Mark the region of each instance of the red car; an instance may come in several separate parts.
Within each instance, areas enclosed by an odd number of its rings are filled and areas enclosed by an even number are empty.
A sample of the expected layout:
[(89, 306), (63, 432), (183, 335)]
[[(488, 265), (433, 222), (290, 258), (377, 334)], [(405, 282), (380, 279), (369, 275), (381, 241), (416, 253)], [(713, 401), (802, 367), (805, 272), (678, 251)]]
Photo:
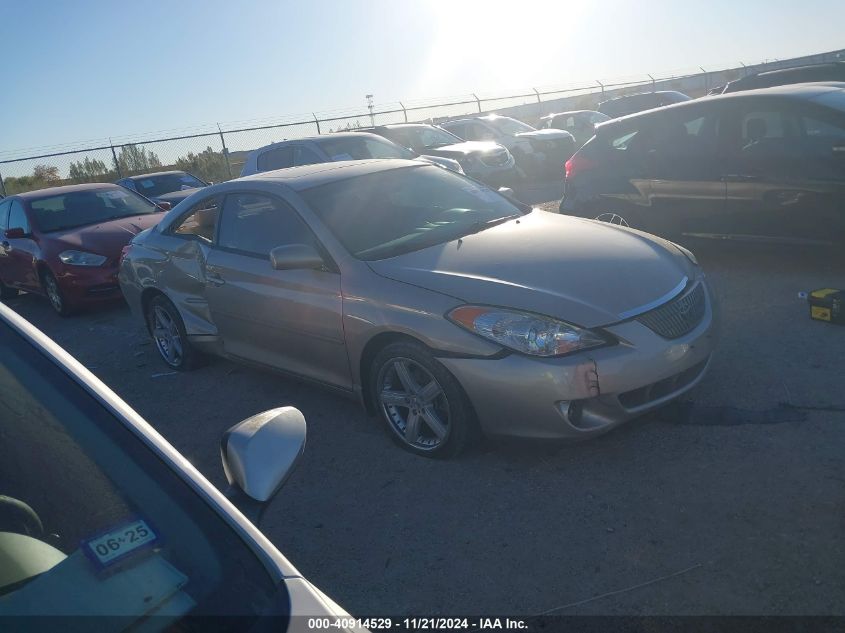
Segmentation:
[(169, 204), (156, 205), (147, 199), (118, 185), (96, 183), (50, 188), (11, 196), (0, 201), (0, 298), (5, 299), (15, 296), (19, 290), (45, 295), (56, 312), (64, 316), (85, 305), (121, 298), (117, 275), (122, 248), (138, 233), (157, 224)]

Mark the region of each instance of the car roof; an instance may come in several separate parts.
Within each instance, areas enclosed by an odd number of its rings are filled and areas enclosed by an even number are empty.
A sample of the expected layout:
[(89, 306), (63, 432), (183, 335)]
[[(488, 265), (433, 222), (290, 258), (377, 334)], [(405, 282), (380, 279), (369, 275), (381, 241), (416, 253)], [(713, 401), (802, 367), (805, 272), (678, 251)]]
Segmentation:
[(568, 116), (589, 113), (604, 114), (597, 111), (584, 109), (585, 110), (579, 110), (551, 113), (540, 118), (543, 119), (548, 119), (560, 116)]
[(182, 170), (171, 170), (167, 171), (153, 172), (129, 176), (123, 179), (133, 180), (133, 181), (145, 178), (159, 176), (171, 175), (184, 174), (189, 173)]
[[(774, 75), (798, 73), (818, 69), (830, 69), (845, 68), (845, 62), (841, 61), (823, 63), (789, 67), (757, 72), (757, 73), (748, 76), (747, 78), (758, 77), (765, 77)], [(741, 82), (746, 76), (735, 81)]]
[(63, 195), (85, 191), (95, 191), (109, 189), (120, 189), (124, 191), (120, 186), (112, 183), (83, 183), (85, 184), (68, 185), (35, 190), (18, 194), (15, 196), (25, 199), (34, 199), (59, 195)]
[(387, 124), (378, 126), (374, 129), (382, 128), (391, 129), (412, 128), (421, 127), (437, 127), (433, 125), (428, 123), (395, 123), (393, 124)]
[(667, 90), (665, 91), (655, 91), (634, 93), (613, 97), (600, 103), (599, 106), (612, 102), (623, 101), (621, 100), (640, 98), (651, 95), (665, 95), (670, 94), (688, 96), (679, 91)]
[(655, 108), (613, 119), (599, 124), (596, 131), (607, 130), (617, 127), (620, 123), (643, 116), (647, 116), (659, 111), (667, 111), (671, 109), (694, 107), (699, 104), (728, 100), (747, 99), (757, 97), (775, 97), (788, 98), (796, 100), (812, 101), (829, 94), (845, 91), (845, 82), (814, 82), (793, 84), (715, 95), (708, 95), (700, 98)]
[(334, 132), (326, 134), (307, 137), (296, 138), (288, 139), (263, 146), (252, 150), (251, 154), (281, 147), (292, 143), (311, 142), (315, 142), (327, 139), (338, 138), (357, 138), (363, 136), (367, 136), (375, 138), (383, 142), (385, 139), (376, 134), (365, 131), (349, 131), (347, 132)]
[(426, 163), (412, 160), (396, 159), (370, 159), (319, 163), (292, 167), (271, 171), (262, 172), (227, 182), (240, 182), (244, 181), (282, 184), (296, 191), (301, 191), (332, 182), (369, 174), (416, 166), (425, 166)]

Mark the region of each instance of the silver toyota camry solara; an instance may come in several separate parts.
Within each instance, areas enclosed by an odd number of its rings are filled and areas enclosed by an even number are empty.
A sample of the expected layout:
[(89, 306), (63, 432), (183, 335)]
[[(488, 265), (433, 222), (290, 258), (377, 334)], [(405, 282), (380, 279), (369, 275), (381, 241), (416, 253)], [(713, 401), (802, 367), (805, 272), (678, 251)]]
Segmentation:
[(174, 369), (189, 369), (208, 353), (256, 363), (315, 381), (359, 398), (403, 447), (422, 455), (449, 456), (459, 453), (478, 433), (544, 438), (582, 438), (605, 431), (690, 391), (705, 375), (717, 338), (712, 297), (693, 254), (671, 242), (627, 228), (545, 212), (521, 205), (470, 179), (435, 166), (401, 160), (369, 160), (303, 166), (242, 178), (200, 190), (173, 208), (158, 225), (139, 234), (125, 250), (118, 277), (132, 311), (143, 319), (164, 361)]

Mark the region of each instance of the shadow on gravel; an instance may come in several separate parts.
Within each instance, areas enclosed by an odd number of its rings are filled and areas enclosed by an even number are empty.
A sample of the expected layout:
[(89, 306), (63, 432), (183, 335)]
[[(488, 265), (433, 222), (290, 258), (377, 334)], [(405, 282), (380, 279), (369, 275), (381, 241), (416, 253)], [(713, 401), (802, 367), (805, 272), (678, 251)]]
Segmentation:
[(679, 402), (668, 406), (654, 413), (653, 419), (666, 423), (682, 425), (713, 426), (727, 426), (752, 425), (779, 424), (793, 422), (802, 422), (806, 420), (807, 414), (802, 408), (781, 404), (776, 407), (762, 410), (749, 410), (726, 406), (703, 406), (690, 402)]

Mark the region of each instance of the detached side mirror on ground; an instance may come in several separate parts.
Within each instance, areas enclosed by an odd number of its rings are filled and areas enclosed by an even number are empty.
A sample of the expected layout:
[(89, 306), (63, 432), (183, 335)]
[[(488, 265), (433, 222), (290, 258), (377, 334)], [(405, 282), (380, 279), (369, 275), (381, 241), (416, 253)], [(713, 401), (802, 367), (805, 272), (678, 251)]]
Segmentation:
[(306, 423), (303, 415), (297, 408), (287, 406), (269, 410), (250, 417), (230, 428), (223, 436), (221, 443), (221, 455), (224, 471), (230, 486), (227, 496), (255, 523), (259, 521), (263, 511), (293, 470), (304, 449), (306, 438)]
[(321, 268), (324, 264), (323, 258), (312, 246), (305, 244), (292, 244), (274, 248), (270, 253), (270, 259), (272, 267), (276, 270), (315, 269)]

